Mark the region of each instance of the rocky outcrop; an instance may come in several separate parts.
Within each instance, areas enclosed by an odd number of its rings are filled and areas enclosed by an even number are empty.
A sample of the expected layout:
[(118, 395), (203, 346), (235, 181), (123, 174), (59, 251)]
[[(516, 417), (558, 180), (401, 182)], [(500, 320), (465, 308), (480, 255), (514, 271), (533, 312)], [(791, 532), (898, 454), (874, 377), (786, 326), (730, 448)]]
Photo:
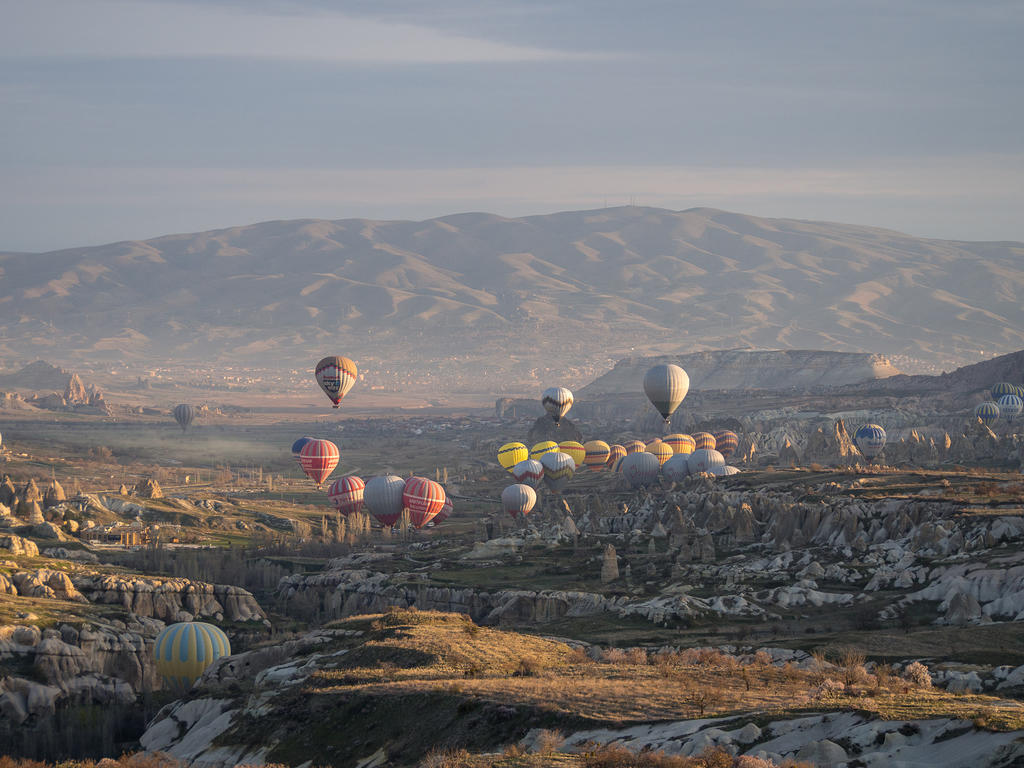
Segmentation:
[(158, 482), (152, 478), (147, 478), (138, 482), (135, 487), (134, 494), (142, 498), (157, 499), (163, 498), (163, 493)]
[(267, 617), (250, 592), (231, 585), (216, 585), (185, 579), (163, 579), (104, 575), (75, 577), (74, 585), (92, 603), (119, 605), (131, 613), (139, 616), (155, 618), (168, 623), (196, 618), (211, 618), (217, 621), (263, 621)]
[(39, 550), (37, 545), (32, 541), (13, 534), (0, 534), (0, 550), (6, 550), (11, 555), (22, 555), (30, 557), (35, 557), (39, 556)]
[(68, 575), (62, 571), (46, 569), (40, 569), (33, 572), (20, 572), (13, 574), (11, 580), (16, 588), (19, 595), (27, 597), (55, 599), (78, 602), (88, 602), (84, 596), (76, 589)]

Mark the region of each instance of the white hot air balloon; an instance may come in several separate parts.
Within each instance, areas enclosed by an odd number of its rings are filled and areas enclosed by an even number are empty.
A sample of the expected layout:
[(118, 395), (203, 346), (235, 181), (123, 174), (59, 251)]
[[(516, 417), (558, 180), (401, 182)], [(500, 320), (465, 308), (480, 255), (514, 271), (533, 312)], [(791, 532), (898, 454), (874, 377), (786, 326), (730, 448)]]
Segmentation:
[(668, 425), (671, 417), (688, 393), (689, 387), (689, 378), (685, 370), (675, 364), (660, 364), (649, 369), (644, 377), (643, 388), (646, 395)]
[(557, 425), (560, 420), (569, 410), (572, 406), (573, 402), (573, 397), (572, 393), (569, 389), (562, 387), (551, 387), (543, 391), (542, 398), (542, 404), (545, 409), (551, 416)]

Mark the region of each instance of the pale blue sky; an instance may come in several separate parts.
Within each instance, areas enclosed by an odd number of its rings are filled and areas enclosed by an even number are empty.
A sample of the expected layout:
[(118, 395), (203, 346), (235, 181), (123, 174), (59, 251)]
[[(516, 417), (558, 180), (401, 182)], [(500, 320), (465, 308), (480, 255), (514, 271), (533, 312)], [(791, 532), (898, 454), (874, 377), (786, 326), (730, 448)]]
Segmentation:
[(935, 238), (1024, 239), (1024, 3), (977, 0), (749, 0), (742, 2), (411, 0), (0, 0), (0, 250), (41, 250), (296, 217), (422, 218), (469, 210), (515, 215), (636, 202), (675, 209), (706, 205), (758, 215), (818, 218), (885, 226)]

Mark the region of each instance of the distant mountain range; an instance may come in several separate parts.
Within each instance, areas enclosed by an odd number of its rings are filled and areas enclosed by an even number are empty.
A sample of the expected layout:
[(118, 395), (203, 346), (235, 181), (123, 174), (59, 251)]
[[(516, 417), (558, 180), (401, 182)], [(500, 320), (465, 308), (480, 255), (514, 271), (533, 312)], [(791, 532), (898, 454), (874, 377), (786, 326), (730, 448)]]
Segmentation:
[(626, 207), (510, 219), (475, 212), (425, 221), (307, 220), (270, 222), (222, 230), (44, 253), (0, 255), (0, 356), (26, 359), (44, 357), (69, 365), (115, 361), (159, 366), (160, 362), (309, 368), (324, 353), (345, 353), (361, 362), (368, 377), (419, 388), (514, 391), (558, 381), (579, 385), (609, 369), (619, 358), (715, 349), (823, 349), (886, 354), (907, 371), (916, 359), (938, 370), (1024, 347), (1024, 242), (971, 243), (921, 239), (886, 230), (831, 223), (759, 218), (709, 209), (681, 211)]

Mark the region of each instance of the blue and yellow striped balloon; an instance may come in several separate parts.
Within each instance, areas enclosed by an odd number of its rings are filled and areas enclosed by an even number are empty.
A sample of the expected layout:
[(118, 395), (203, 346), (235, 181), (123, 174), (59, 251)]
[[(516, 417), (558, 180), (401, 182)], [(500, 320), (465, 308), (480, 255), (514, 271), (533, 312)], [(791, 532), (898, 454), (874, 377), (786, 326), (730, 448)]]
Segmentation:
[(974, 412), (976, 417), (981, 420), (984, 424), (989, 425), (993, 423), (999, 418), (1000, 414), (999, 406), (993, 402), (983, 402), (976, 407)]
[(994, 385), (990, 391), (993, 400), (998, 401), (1002, 396), (1009, 395), (1017, 395), (1017, 386), (1008, 382), (1001, 382)]
[(182, 622), (167, 626), (157, 635), (154, 652), (157, 672), (161, 675), (167, 687), (177, 690), (187, 690), (217, 658), (231, 654), (229, 639), (220, 628), (204, 622)]

